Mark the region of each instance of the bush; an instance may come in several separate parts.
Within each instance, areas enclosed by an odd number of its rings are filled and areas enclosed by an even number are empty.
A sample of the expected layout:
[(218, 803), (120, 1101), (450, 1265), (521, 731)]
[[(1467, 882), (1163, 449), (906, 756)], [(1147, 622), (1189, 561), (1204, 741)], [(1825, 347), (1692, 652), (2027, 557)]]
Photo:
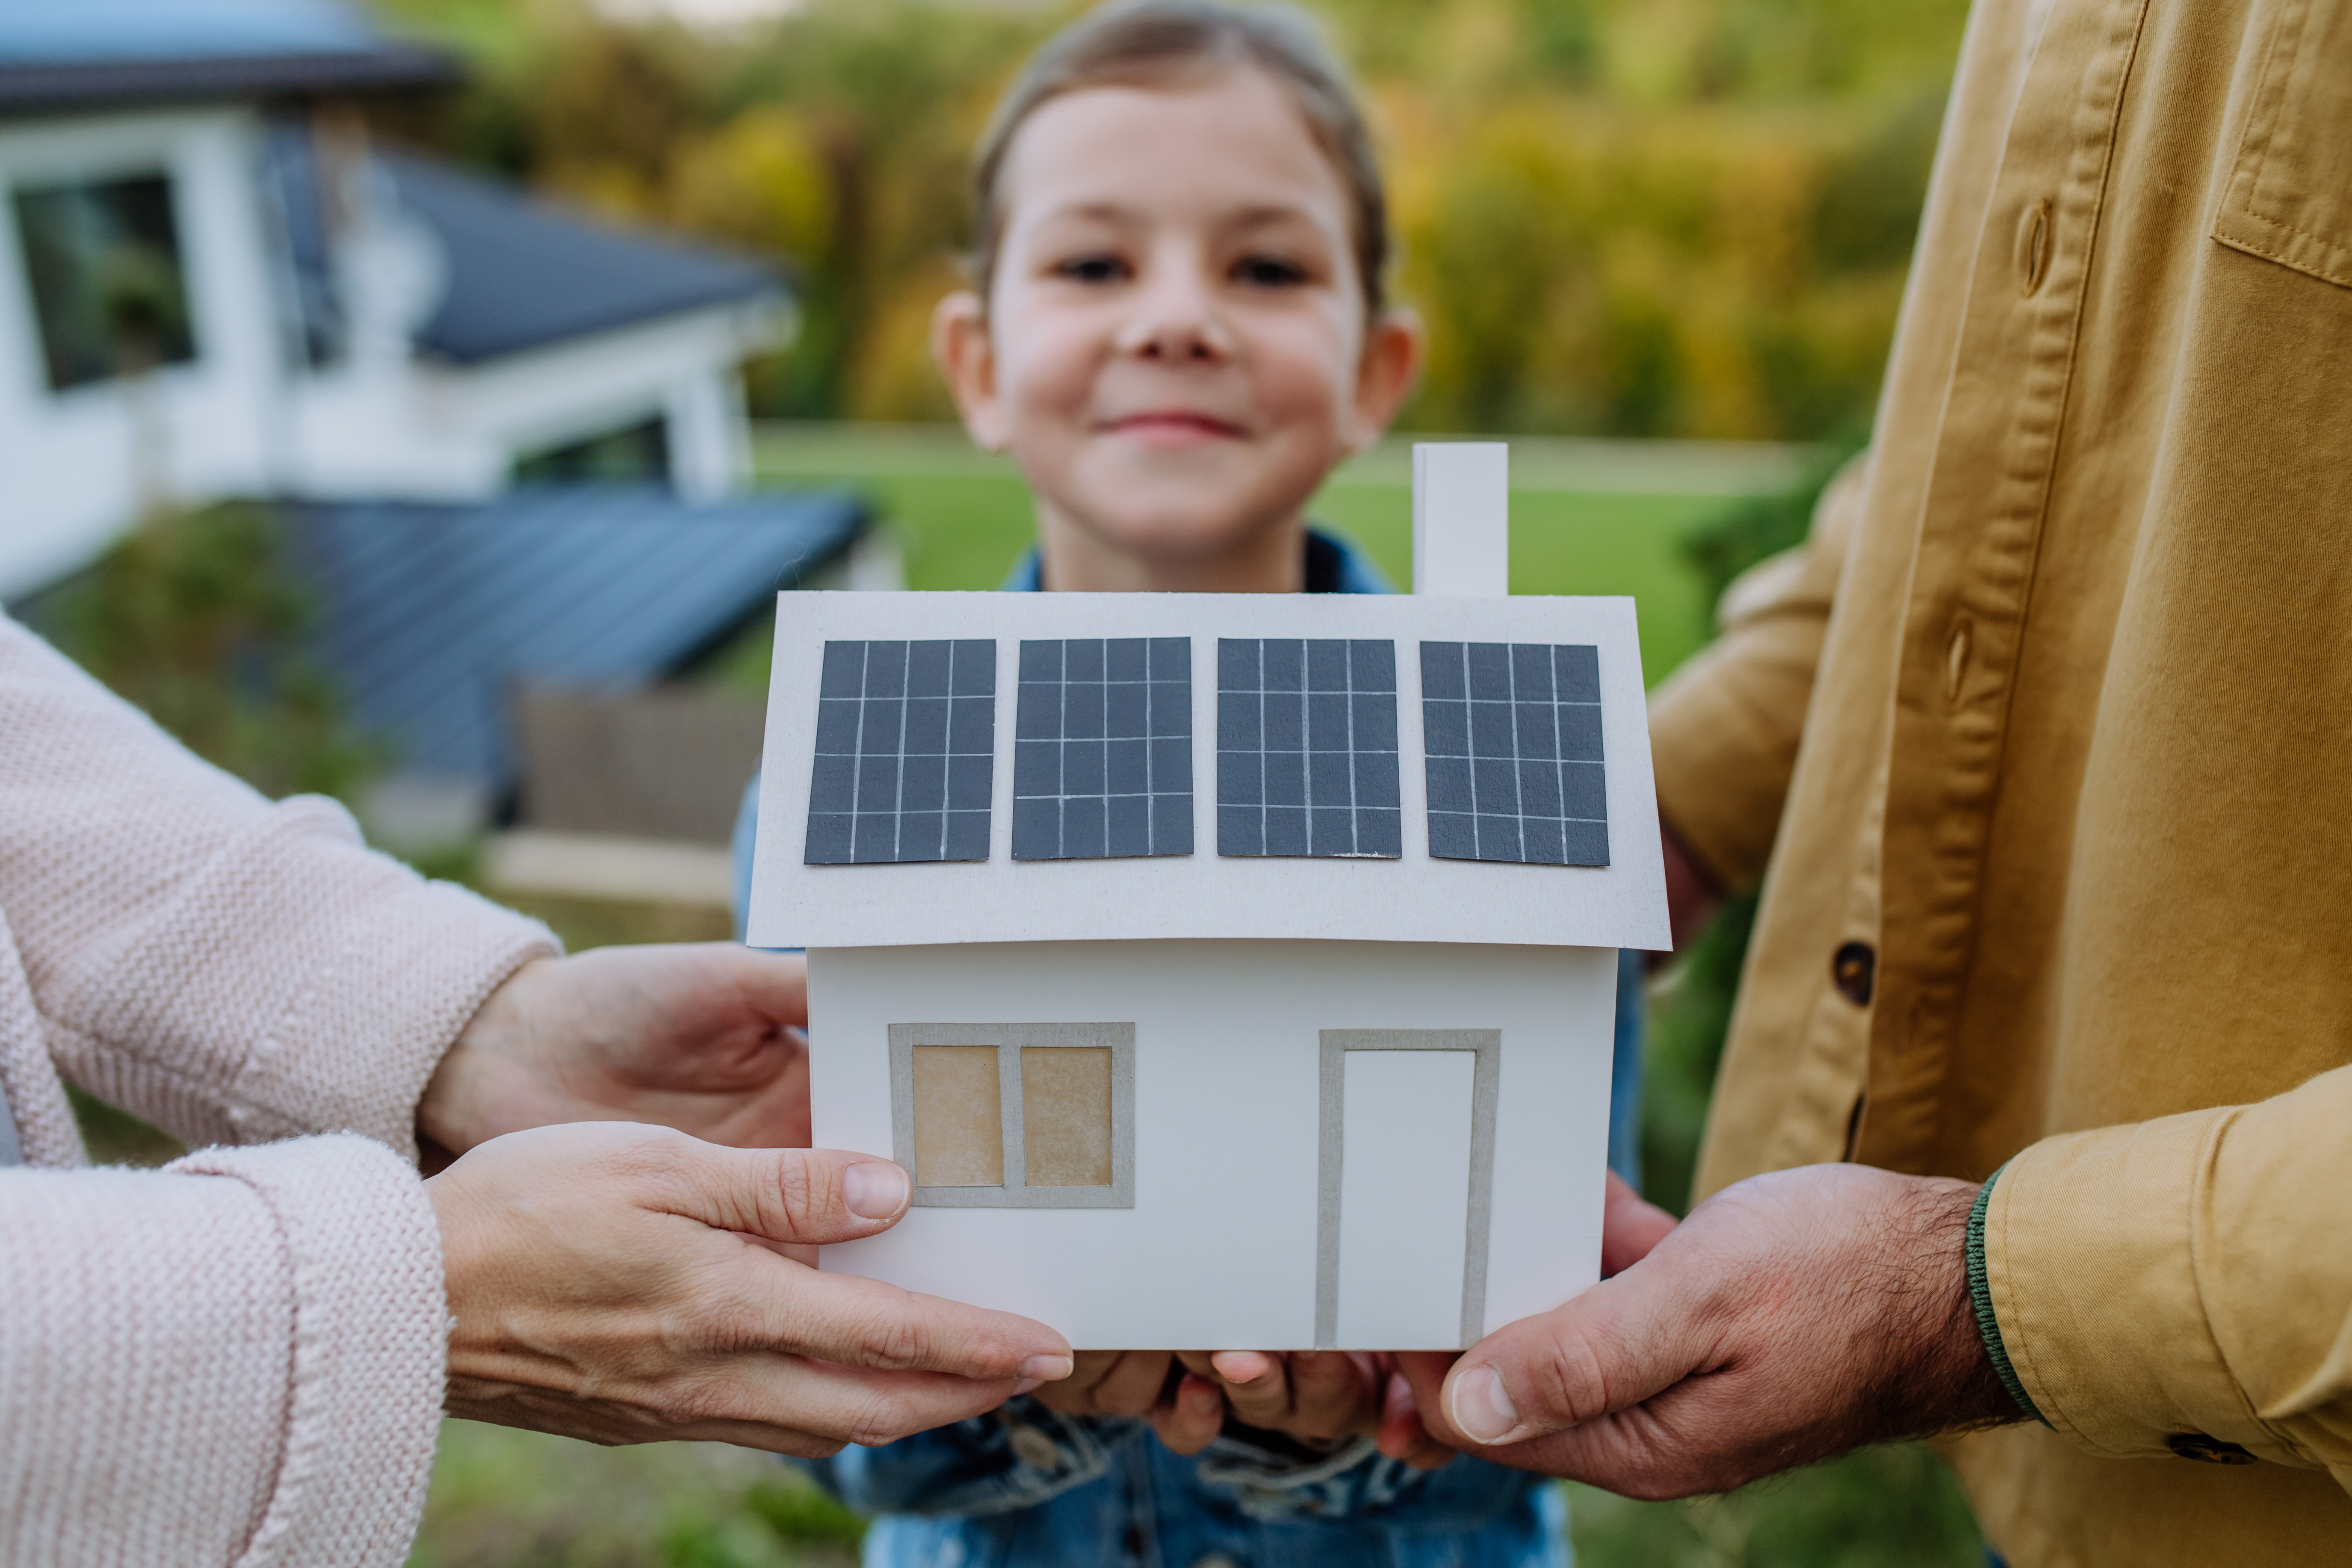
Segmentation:
[(159, 511), (115, 544), (91, 568), (26, 607), (26, 618), (66, 654), (192, 750), (271, 796), (313, 792), (349, 800), (387, 761), (382, 750), (350, 728), (334, 683), (305, 649), (316, 616), (312, 598), (289, 568), (279, 519), (259, 505), (229, 504), (197, 512)]

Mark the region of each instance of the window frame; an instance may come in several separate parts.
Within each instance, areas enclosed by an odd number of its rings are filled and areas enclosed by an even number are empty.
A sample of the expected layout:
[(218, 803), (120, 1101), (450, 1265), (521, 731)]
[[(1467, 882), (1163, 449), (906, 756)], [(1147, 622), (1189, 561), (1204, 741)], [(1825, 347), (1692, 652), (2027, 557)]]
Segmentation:
[[(914, 1179), (912, 1206), (984, 1208), (1130, 1208), (1134, 1207), (1135, 1025), (1131, 1023), (1030, 1023), (959, 1024), (930, 1023), (888, 1025), (893, 1157)], [(1034, 1186), (1028, 1185), (1020, 1052), (1024, 1047), (1108, 1048), (1111, 1053), (1112, 1183), (1106, 1186)], [(1004, 1183), (995, 1186), (925, 1186), (916, 1162), (913, 1053), (918, 1046), (988, 1047), (997, 1049)]]
[(79, 161), (51, 169), (36, 163), (11, 171), (0, 186), (5, 200), (5, 229), (14, 250), (11, 265), (19, 279), (24, 317), (36, 364), (35, 381), (47, 398), (59, 403), (121, 385), (129, 377), (121, 363), (60, 382), (56, 375), (60, 364), (52, 351), (50, 313), (45, 310), (26, 203), (67, 194), (102, 192), (110, 188), (152, 184), (162, 186), (162, 215), (168, 227), (170, 280), (179, 310), (176, 340), (159, 344), (158, 359), (143, 372), (152, 378), (185, 373), (205, 363), (201, 303), (185, 195), (186, 174), (167, 148), (151, 154), (89, 166)]

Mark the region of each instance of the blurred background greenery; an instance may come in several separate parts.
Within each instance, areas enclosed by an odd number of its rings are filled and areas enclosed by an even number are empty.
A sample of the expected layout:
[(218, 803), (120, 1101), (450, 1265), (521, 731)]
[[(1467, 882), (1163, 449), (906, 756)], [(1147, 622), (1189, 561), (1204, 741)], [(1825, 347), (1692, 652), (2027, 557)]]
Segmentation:
[[(1811, 461), (1767, 486), (1649, 479), (1523, 440), (1515, 457), (1514, 591), (1635, 595), (1653, 684), (1706, 639), (1716, 597), (1738, 571), (1801, 539), (1813, 495), (1864, 431), (1893, 327), (1965, 0), (1325, 0), (1312, 6), (1363, 76), (1391, 177), (1402, 247), (1397, 292), (1429, 319), (1433, 358), (1407, 430), (1809, 442)], [(949, 411), (923, 347), (930, 305), (957, 280), (965, 157), (992, 100), (1029, 48), (1076, 7), (949, 0), (801, 0), (765, 22), (717, 33), (606, 15), (578, 0), (385, 0), (384, 7), (466, 56), (474, 84), (452, 98), (389, 113), (381, 128), (620, 218), (652, 219), (782, 259), (800, 284), (804, 324), (793, 348), (751, 371), (762, 480), (850, 485), (872, 498), (919, 588), (992, 587), (1030, 537), (1026, 496), (1010, 465), (970, 452), (950, 431), (877, 426), (941, 420)], [(299, 651), (310, 608), (281, 570), (267, 510), (236, 507), (153, 520), (39, 616), (43, 629), (205, 754), (269, 789), (352, 794), (383, 763)], [(615, 1450), (451, 1422), (414, 1563), (420, 1568), (711, 1568), (852, 1561), (862, 1523), (761, 1457), (698, 1445)], [(1645, 1505), (1573, 1487), (1573, 1542), (1587, 1565), (1977, 1565), (1984, 1552), (1957, 1486), (1927, 1449), (1872, 1450), (1722, 1499)], [(1643, 1139), (1650, 1194), (1682, 1209), (1754, 909), (1738, 900), (1654, 986)], [(1411, 496), (1395, 467), (1371, 460), (1337, 475), (1314, 509), (1406, 581)], [(578, 946), (727, 936), (720, 911), (577, 900), (513, 900)], [(159, 1163), (174, 1146), (117, 1111), (78, 1100), (99, 1157)], [(765, 684), (762, 633), (706, 663), (700, 679), (754, 691)], [(463, 852), (429, 868), (469, 880)]]
[[(1402, 253), (1397, 292), (1425, 313), (1433, 333), (1431, 373), (1404, 420), (1408, 428), (1751, 438), (1823, 437), (1867, 416), (1888, 344), (1966, 0), (1323, 0), (1312, 7), (1364, 79), (1390, 177)], [(1033, 46), (1078, 7), (946, 0), (803, 0), (771, 21), (714, 34), (662, 23), (617, 21), (578, 0), (386, 0), (387, 10), (464, 52), (477, 74), (467, 92), (401, 116), (392, 131), (620, 217), (645, 217), (789, 260), (804, 292), (805, 321), (796, 344), (753, 375), (755, 413), (772, 417), (921, 421), (950, 412), (923, 348), (931, 305), (956, 281), (968, 153), (996, 95)]]

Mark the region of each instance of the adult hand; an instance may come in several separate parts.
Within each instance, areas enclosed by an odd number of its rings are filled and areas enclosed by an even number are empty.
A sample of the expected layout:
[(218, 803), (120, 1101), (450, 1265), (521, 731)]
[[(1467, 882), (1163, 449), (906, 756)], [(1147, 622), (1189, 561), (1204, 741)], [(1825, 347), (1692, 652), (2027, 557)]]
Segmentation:
[(1719, 1491), (1874, 1441), (2021, 1418), (1992, 1369), (1976, 1326), (1965, 1275), (1965, 1228), (1977, 1186), (1839, 1163), (1753, 1177), (1708, 1200), (1634, 1262), (1558, 1310), (1507, 1326), (1465, 1353), (1439, 1384), (1425, 1359), (1406, 1366), (1435, 1436), (1506, 1464), (1577, 1479), (1633, 1497), (1656, 1499)]
[(1678, 835), (1661, 815), (1660, 823), (1664, 878), (1667, 902), (1671, 952), (1652, 952), (1645, 956), (1645, 968), (1655, 971), (1688, 951), (1695, 938), (1702, 931), (1722, 901), (1722, 892), (1696, 858), (1686, 849)]
[(912, 1189), (903, 1170), (885, 1159), (828, 1152), (722, 1149), (667, 1130), (606, 1122), (552, 1127), (499, 1137), (425, 1184), (440, 1221), (451, 1318), (447, 1410), (455, 1415), (615, 1444), (673, 1439), (712, 1440), (804, 1457), (830, 1456), (845, 1443), (877, 1444), (975, 1415), (1071, 1368), (1066, 1342), (1043, 1324), (812, 1268), (808, 1247), (876, 1235), (905, 1214)]
[(455, 1155), (506, 1132), (558, 1122), (612, 1120), (664, 1124), (709, 1142), (741, 1147), (804, 1147), (808, 1142), (805, 960), (717, 942), (606, 948), (525, 964), (481, 1005), (426, 1086), (416, 1117), (422, 1139)]

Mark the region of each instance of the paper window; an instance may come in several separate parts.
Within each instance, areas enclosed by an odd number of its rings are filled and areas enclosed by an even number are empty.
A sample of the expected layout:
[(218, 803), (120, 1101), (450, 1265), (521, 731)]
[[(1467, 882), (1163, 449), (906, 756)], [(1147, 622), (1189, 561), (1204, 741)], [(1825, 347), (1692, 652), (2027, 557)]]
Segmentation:
[(1133, 1202), (1134, 1026), (1127, 1024), (933, 1025), (890, 1026), (895, 1157), (914, 1173), (918, 1206), (1131, 1207)]

